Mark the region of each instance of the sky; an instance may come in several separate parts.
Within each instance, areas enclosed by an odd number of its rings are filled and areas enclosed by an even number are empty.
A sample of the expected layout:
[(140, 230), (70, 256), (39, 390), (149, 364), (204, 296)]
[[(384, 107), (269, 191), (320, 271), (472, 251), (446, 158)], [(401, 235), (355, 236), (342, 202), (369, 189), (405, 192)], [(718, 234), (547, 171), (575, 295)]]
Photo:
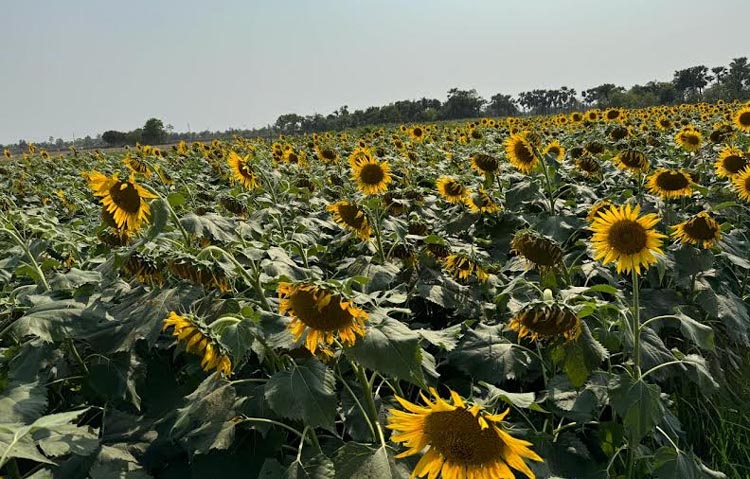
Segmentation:
[(671, 80), (674, 70), (704, 63), (709, 67), (728, 64), (734, 57), (750, 55), (745, 33), (750, 15), (750, 1), (744, 0), (213, 0), (0, 0), (0, 143), (94, 136), (108, 130), (131, 130), (156, 116), (179, 131), (221, 130), (264, 126), (284, 113), (329, 113), (344, 104), (354, 109), (424, 96), (444, 100), (448, 88), (476, 88), (486, 99), (498, 92), (512, 94), (537, 88), (555, 88), (565, 85), (580, 90), (607, 82), (627, 86), (652, 80)]

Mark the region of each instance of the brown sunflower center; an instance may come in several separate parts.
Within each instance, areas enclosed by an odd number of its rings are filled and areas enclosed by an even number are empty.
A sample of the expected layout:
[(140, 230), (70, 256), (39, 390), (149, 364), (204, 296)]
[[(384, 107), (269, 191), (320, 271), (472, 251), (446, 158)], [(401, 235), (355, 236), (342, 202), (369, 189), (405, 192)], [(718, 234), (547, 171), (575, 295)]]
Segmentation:
[(242, 176), (249, 179), (254, 179), (255, 176), (251, 166), (250, 166), (246, 163), (240, 165), (239, 171), (241, 175)]
[(421, 137), (423, 133), (422, 129), (418, 127), (417, 127), (413, 129), (413, 135), (416, 137)]
[(557, 146), (552, 146), (548, 148), (548, 153), (554, 156), (559, 156), (560, 154), (560, 148)]
[(464, 186), (459, 183), (455, 181), (450, 181), (445, 184), (445, 191), (448, 196), (461, 196), (464, 192)]
[(745, 168), (748, 164), (746, 157), (737, 155), (730, 155), (723, 159), (722, 163), (724, 168), (731, 173), (735, 174), (739, 172)]
[(477, 154), (474, 159), (475, 163), (479, 169), (485, 172), (492, 172), (496, 171), (499, 165), (498, 160), (490, 155), (484, 154)]
[(289, 153), (288, 156), (288, 161), (291, 163), (297, 163), (298, 161), (298, 155), (295, 153)]
[(714, 220), (703, 217), (697, 217), (687, 222), (684, 226), (684, 231), (690, 238), (695, 240), (706, 241), (714, 239), (719, 229), (718, 225)]
[(367, 185), (378, 185), (384, 179), (385, 175), (383, 168), (379, 164), (375, 163), (367, 163), (361, 167), (359, 174), (359, 178), (361, 182)]
[(109, 189), (109, 194), (117, 207), (130, 214), (135, 214), (139, 212), (141, 204), (141, 198), (135, 186), (129, 182), (119, 181)]
[(542, 337), (554, 337), (575, 329), (579, 320), (576, 315), (572, 310), (554, 304), (541, 306), (535, 305), (525, 308), (519, 315), (519, 320), (522, 325)]
[(643, 153), (633, 150), (628, 150), (620, 153), (620, 159), (627, 167), (632, 168), (643, 168), (646, 164), (647, 160), (645, 155)]
[(336, 154), (332, 149), (328, 148), (324, 148), (321, 152), (323, 158), (330, 161), (330, 160), (334, 160), (336, 158)]
[(608, 119), (612, 120), (617, 118), (621, 115), (620, 114), (619, 110), (611, 110), (606, 113), (607, 119)]
[(693, 146), (697, 146), (700, 142), (700, 138), (695, 134), (691, 133), (687, 133), (683, 135), (683, 141), (689, 145)]
[(689, 180), (683, 172), (675, 171), (665, 171), (658, 174), (656, 178), (656, 183), (661, 190), (670, 191), (679, 191), (689, 186)]
[(428, 437), (430, 445), (448, 461), (454, 464), (470, 466), (475, 466), (492, 463), (500, 459), (503, 452), (504, 443), (492, 427), (482, 429), (477, 419), (466, 408), (458, 408), (453, 411), (432, 412), (425, 419), (425, 433)]
[(750, 126), (750, 112), (743, 112), (743, 113), (739, 115), (738, 120), (741, 125), (746, 126)]
[(528, 145), (525, 141), (519, 140), (514, 143), (513, 151), (516, 159), (522, 163), (527, 164), (534, 162), (534, 157), (533, 153)]
[(529, 261), (541, 266), (553, 266), (559, 263), (562, 258), (562, 250), (556, 245), (550, 241), (544, 238), (539, 238), (532, 235), (524, 235), (514, 239), (512, 244), (513, 249), (521, 254)]
[(341, 298), (339, 295), (333, 295), (328, 304), (319, 308), (319, 302), (315, 297), (315, 291), (311, 290), (297, 289), (289, 298), (294, 315), (307, 326), (313, 329), (321, 331), (332, 331), (347, 327), (352, 324), (353, 318), (349, 311), (341, 308), (340, 304)]
[(361, 214), (360, 210), (357, 206), (349, 204), (340, 204), (337, 208), (338, 215), (341, 217), (341, 220), (351, 227), (358, 230), (362, 228), (366, 220), (365, 214)]
[(626, 219), (618, 221), (610, 226), (608, 237), (608, 244), (619, 253), (628, 255), (635, 254), (643, 250), (647, 244), (647, 233), (645, 229), (641, 224), (633, 220)]

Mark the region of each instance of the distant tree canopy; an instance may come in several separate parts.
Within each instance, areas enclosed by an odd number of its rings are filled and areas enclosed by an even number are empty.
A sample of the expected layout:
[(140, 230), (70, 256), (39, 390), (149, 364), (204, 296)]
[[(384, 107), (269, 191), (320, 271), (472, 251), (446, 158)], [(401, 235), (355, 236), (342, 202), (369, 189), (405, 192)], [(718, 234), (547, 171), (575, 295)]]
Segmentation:
[[(279, 116), (274, 124), (254, 129), (231, 129), (223, 131), (173, 132), (171, 126), (156, 118), (151, 118), (140, 128), (126, 132), (109, 130), (93, 139), (89, 136), (72, 141), (50, 138), (48, 142), (34, 142), (40, 147), (51, 149), (73, 146), (84, 148), (131, 145), (139, 142), (148, 144), (171, 143), (183, 140), (189, 141), (238, 136), (251, 137), (255, 136), (272, 137), (281, 134), (291, 135), (376, 125), (426, 122), (474, 118), (482, 116), (502, 116), (550, 114), (590, 108), (605, 108), (616, 107), (637, 108), (686, 102), (750, 100), (750, 65), (746, 56), (732, 59), (729, 65), (712, 67), (700, 65), (675, 71), (671, 81), (651, 81), (643, 85), (634, 85), (628, 88), (607, 82), (578, 92), (574, 89), (564, 86), (554, 89), (537, 89), (521, 92), (515, 96), (498, 92), (486, 100), (475, 90), (449, 89), (444, 103), (437, 99), (400, 100), (381, 106), (372, 106), (351, 111), (346, 104), (327, 115), (316, 113), (304, 116), (297, 113), (287, 113)], [(16, 145), (8, 145), (13, 151), (24, 151), (28, 142), (21, 139)]]

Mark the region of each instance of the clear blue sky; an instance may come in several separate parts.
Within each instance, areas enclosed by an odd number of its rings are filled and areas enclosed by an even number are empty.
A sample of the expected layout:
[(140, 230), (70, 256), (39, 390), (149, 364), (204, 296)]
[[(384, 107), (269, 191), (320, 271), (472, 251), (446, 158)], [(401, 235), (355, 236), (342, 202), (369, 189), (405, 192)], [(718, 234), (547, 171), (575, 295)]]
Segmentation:
[(328, 113), (345, 103), (350, 109), (425, 96), (443, 99), (449, 87), (475, 88), (484, 96), (566, 85), (579, 90), (605, 82), (630, 85), (656, 79), (670, 80), (674, 69), (700, 64), (712, 66), (728, 63), (733, 57), (750, 55), (747, 39), (750, 0), (403, 0), (371, 1), (343, 0), (209, 1), (187, 0), (2, 0), (0, 28), (0, 143), (91, 135), (110, 129), (130, 130), (143, 124), (148, 117), (157, 116), (181, 131), (238, 127), (252, 127), (272, 123), (280, 113)]

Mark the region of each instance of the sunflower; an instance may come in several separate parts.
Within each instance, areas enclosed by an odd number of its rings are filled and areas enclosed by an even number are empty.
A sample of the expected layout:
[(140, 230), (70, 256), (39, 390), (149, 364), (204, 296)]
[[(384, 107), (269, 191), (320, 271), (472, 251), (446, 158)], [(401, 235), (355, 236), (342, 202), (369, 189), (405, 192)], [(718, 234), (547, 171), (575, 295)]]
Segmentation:
[(529, 337), (533, 341), (540, 339), (555, 339), (561, 337), (568, 341), (576, 339), (581, 334), (581, 321), (571, 308), (561, 303), (540, 301), (527, 304), (513, 317), (508, 325), (509, 329), (519, 333), (519, 338)]
[(544, 155), (552, 155), (553, 158), (559, 162), (562, 162), (565, 154), (565, 149), (558, 140), (554, 140), (548, 144), (543, 151)]
[(471, 168), (474, 170), (483, 174), (494, 174), (499, 168), (500, 161), (497, 158), (487, 154), (481, 153), (475, 153), (470, 156), (471, 162)]
[(368, 318), (368, 314), (363, 310), (354, 306), (351, 302), (346, 300), (339, 294), (324, 287), (309, 283), (292, 283), (280, 282), (277, 289), (280, 299), (279, 314), (283, 315), (287, 313), (292, 318), (289, 328), (295, 340), (299, 340), (306, 332), (305, 346), (313, 355), (319, 347), (326, 349), (334, 340), (338, 336), (343, 343), (350, 346), (356, 342), (357, 336), (364, 337), (365, 333), (365, 322)]
[(505, 148), (506, 154), (511, 164), (516, 168), (524, 173), (528, 174), (532, 171), (539, 161), (529, 140), (527, 138), (529, 133), (524, 132), (511, 135), (505, 142)]
[(597, 176), (601, 174), (601, 166), (597, 160), (593, 156), (586, 154), (576, 159), (575, 164), (576, 168), (582, 172), (587, 176)]
[(738, 174), (750, 164), (748, 157), (742, 150), (735, 148), (729, 147), (722, 149), (715, 163), (715, 170), (717, 175), (721, 177), (732, 178)]
[(420, 142), (424, 140), (425, 136), (425, 129), (419, 126), (414, 126), (416, 127), (409, 128), (408, 133), (411, 139), (414, 141)]
[(347, 201), (339, 201), (327, 206), (327, 210), (332, 214), (335, 222), (345, 229), (357, 234), (357, 236), (363, 240), (369, 240), (371, 233), (371, 228), (367, 217), (364, 211), (356, 205)]
[(647, 184), (650, 191), (664, 199), (686, 197), (692, 196), (692, 187), (694, 184), (690, 175), (686, 172), (682, 170), (673, 170), (661, 168), (649, 177)]
[(178, 277), (194, 284), (198, 284), (206, 288), (216, 288), (222, 293), (228, 292), (231, 288), (229, 280), (224, 272), (219, 268), (211, 267), (210, 265), (203, 263), (192, 257), (179, 257), (169, 263), (169, 270)]
[(456, 392), (450, 391), (452, 402), (444, 401), (432, 387), (430, 391), (436, 402), (432, 402), (424, 394), (420, 394), (425, 406), (414, 404), (399, 396), (394, 396), (405, 411), (394, 408), (389, 411), (387, 428), (395, 431), (390, 438), (394, 442), (404, 444), (408, 449), (395, 457), (400, 458), (415, 455), (428, 448), (416, 466), (411, 477), (422, 477), (450, 479), (490, 479), (515, 477), (510, 468), (519, 471), (529, 478), (534, 479), (535, 475), (527, 465), (525, 459), (542, 462), (542, 458), (530, 449), (531, 443), (512, 437), (500, 423), (507, 416), (509, 409), (499, 414), (488, 414), (481, 405), (468, 406)]
[(126, 181), (119, 179), (116, 172), (111, 178), (97, 171), (83, 173), (95, 195), (102, 197), (101, 202), (112, 217), (118, 229), (135, 232), (139, 230), (143, 224), (148, 222), (150, 211), (149, 206), (146, 200), (158, 197), (136, 183), (133, 175)]
[(172, 311), (163, 322), (162, 331), (174, 327), (173, 336), (177, 337), (178, 343), (185, 344), (185, 351), (202, 357), (201, 366), (204, 371), (208, 372), (214, 369), (226, 376), (230, 375), (232, 367), (231, 361), (225, 349), (218, 341), (208, 327), (201, 324), (191, 316), (181, 316)]
[(352, 180), (356, 182), (359, 189), (366, 195), (376, 195), (386, 191), (388, 185), (392, 180), (390, 173), (390, 168), (387, 161), (379, 162), (372, 157), (368, 160), (363, 162), (352, 168)]
[(338, 153), (332, 147), (318, 144), (316, 144), (314, 149), (319, 160), (324, 163), (334, 163), (338, 161)]
[(554, 241), (538, 234), (530, 230), (521, 230), (515, 234), (510, 244), (512, 252), (521, 256), (531, 265), (535, 266), (540, 270), (544, 271), (548, 269), (559, 267), (563, 261), (563, 252), (559, 245)]
[(604, 112), (603, 119), (604, 117), (605, 121), (612, 122), (621, 121), (623, 118), (623, 114), (621, 110), (617, 108), (610, 108)]
[(238, 154), (234, 151), (230, 151), (227, 160), (229, 166), (233, 173), (231, 178), (232, 182), (240, 182), (246, 189), (253, 190), (257, 189), (259, 185), (258, 177), (250, 164), (251, 154), (246, 155), (243, 157)]
[(587, 221), (592, 222), (604, 212), (614, 205), (608, 200), (600, 200), (595, 203), (590, 209), (587, 215)]
[(453, 177), (443, 176), (436, 181), (436, 186), (439, 193), (445, 200), (451, 203), (463, 203), (467, 198), (470, 192), (470, 190)]
[(158, 285), (163, 284), (164, 278), (161, 269), (154, 259), (138, 252), (133, 252), (122, 266), (126, 273), (136, 278), (141, 284)]
[(236, 215), (243, 217), (247, 216), (248, 210), (246, 204), (239, 200), (233, 197), (227, 196), (222, 196), (219, 201), (222, 207), (223, 207), (228, 211)]
[(472, 212), (477, 213), (494, 213), (500, 210), (500, 206), (495, 201), (484, 189), (480, 189), (475, 192), (469, 192), (465, 200), (465, 204), (469, 207)]
[(745, 201), (750, 202), (750, 168), (746, 168), (741, 172), (737, 175), (732, 178), (732, 182), (735, 189), (740, 198)]
[(661, 242), (665, 235), (657, 232), (653, 227), (661, 220), (654, 214), (647, 214), (639, 217), (640, 206), (633, 207), (627, 206), (613, 206), (593, 220), (590, 228), (594, 233), (592, 240), (595, 260), (602, 260), (604, 265), (615, 261), (618, 273), (634, 271), (639, 275), (642, 266), (646, 269), (658, 261), (655, 254), (661, 254)]
[(684, 222), (675, 225), (671, 236), (684, 244), (693, 244), (708, 249), (716, 245), (721, 238), (721, 227), (718, 222), (711, 217), (707, 212), (701, 212)]
[(636, 150), (629, 149), (621, 152), (613, 158), (616, 165), (619, 169), (629, 171), (633, 173), (642, 173), (649, 170), (649, 161), (645, 154)]
[(444, 260), (443, 267), (448, 272), (458, 279), (464, 280), (468, 280), (472, 275), (476, 277), (479, 282), (485, 282), (489, 277), (487, 273), (476, 261), (466, 254), (460, 253), (450, 253)]
[(8, 159), (10, 159), (12, 157), (12, 153), (11, 153), (10, 149), (6, 148), (4, 150), (4, 156)]
[(702, 134), (693, 126), (688, 125), (679, 130), (675, 136), (675, 140), (685, 151), (694, 152), (701, 148), (700, 147), (702, 142)]
[(750, 106), (745, 106), (736, 112), (733, 118), (734, 124), (741, 130), (746, 132), (750, 132)]
[(672, 122), (666, 117), (662, 116), (657, 119), (655, 123), (658, 128), (662, 130), (670, 129), (672, 126)]
[(133, 172), (143, 174), (146, 178), (150, 178), (151, 172), (147, 163), (143, 159), (131, 157), (130, 154), (126, 154), (123, 159), (123, 163)]

